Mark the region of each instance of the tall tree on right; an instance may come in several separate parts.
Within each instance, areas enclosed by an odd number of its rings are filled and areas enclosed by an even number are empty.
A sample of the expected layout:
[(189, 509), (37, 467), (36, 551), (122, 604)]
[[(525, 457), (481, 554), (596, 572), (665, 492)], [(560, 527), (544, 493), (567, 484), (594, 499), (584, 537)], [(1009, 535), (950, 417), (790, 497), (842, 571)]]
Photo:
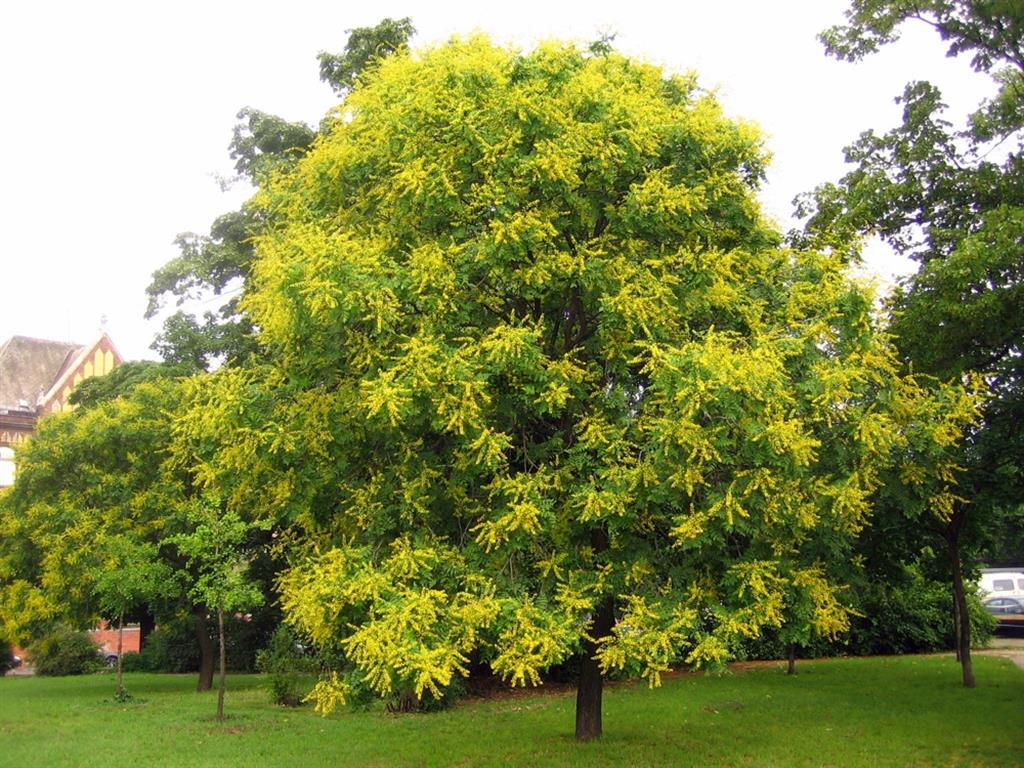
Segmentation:
[(855, 167), (837, 183), (824, 184), (798, 202), (800, 212), (810, 217), (803, 236), (819, 243), (844, 242), (852, 235), (876, 235), (919, 265), (918, 272), (902, 281), (890, 300), (891, 323), (901, 354), (915, 372), (929, 373), (943, 380), (958, 380), (971, 373), (983, 376), (990, 394), (981, 427), (970, 435), (959, 460), (965, 471), (965, 500), (937, 518), (936, 532), (945, 540), (956, 590), (958, 649), (964, 668), (964, 684), (972, 685), (960, 555), (970, 515), (992, 521), (1014, 519), (1024, 497), (1024, 280), (1024, 4), (1013, 0), (852, 0), (845, 24), (828, 29), (820, 36), (830, 56), (855, 61), (898, 39), (904, 22), (931, 25), (948, 45), (948, 56), (970, 55), (972, 68), (995, 79), (997, 95), (982, 102), (961, 128), (945, 120), (941, 91), (929, 82), (909, 82), (897, 102), (903, 105), (902, 124), (881, 135), (869, 130), (846, 149), (846, 159)]

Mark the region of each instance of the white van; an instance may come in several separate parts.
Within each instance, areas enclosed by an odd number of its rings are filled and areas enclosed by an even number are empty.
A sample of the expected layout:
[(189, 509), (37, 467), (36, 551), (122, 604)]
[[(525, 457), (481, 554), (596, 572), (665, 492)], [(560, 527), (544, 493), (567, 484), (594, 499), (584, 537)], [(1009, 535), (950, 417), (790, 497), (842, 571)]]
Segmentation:
[(982, 570), (979, 586), (979, 592), (983, 598), (992, 596), (1024, 598), (1024, 568), (999, 568)]

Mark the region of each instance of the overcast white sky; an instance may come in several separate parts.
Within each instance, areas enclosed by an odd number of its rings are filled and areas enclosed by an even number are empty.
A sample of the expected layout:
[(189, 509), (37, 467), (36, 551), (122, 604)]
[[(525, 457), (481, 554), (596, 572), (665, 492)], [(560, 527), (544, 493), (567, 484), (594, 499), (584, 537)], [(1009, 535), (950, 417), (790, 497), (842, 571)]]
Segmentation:
[[(991, 88), (964, 60), (946, 60), (941, 42), (927, 29), (908, 30), (903, 42), (855, 66), (826, 58), (815, 34), (841, 19), (846, 0), (678, 0), (669, 4), (636, 0), (612, 2), (381, 2), (356, 4), (306, 1), (50, 2), (39, 0), (0, 7), (0, 233), (0, 342), (13, 334), (86, 342), (98, 333), (102, 319), (125, 358), (156, 357), (148, 348), (160, 322), (143, 320), (150, 273), (177, 254), (172, 239), (182, 231), (204, 232), (217, 215), (237, 207), (247, 192), (239, 188), (223, 194), (216, 179), (233, 169), (226, 149), (238, 110), (246, 105), (315, 125), (335, 100), (329, 88), (318, 81), (317, 52), (343, 49), (346, 29), (376, 24), (383, 17), (411, 16), (418, 32), (414, 45), (438, 43), (455, 34), (481, 29), (499, 41), (528, 46), (542, 37), (592, 41), (602, 31), (617, 32), (616, 48), (678, 72), (695, 68), (705, 86), (716, 86), (729, 113), (760, 123), (775, 157), (763, 197), (766, 209), (788, 229), (792, 197), (843, 173), (841, 149), (866, 128), (887, 129), (899, 120), (893, 100), (908, 79), (932, 79), (959, 113), (973, 107)], [(887, 275), (900, 268), (882, 256), (875, 266)]]

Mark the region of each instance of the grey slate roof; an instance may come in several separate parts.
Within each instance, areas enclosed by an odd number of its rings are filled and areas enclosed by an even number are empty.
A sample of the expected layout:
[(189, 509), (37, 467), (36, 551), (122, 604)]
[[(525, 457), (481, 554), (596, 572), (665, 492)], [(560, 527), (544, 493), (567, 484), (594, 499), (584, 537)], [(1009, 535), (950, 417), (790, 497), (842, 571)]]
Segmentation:
[(35, 412), (40, 397), (47, 392), (63, 371), (84, 346), (75, 343), (44, 340), (21, 336), (13, 336), (0, 346), (0, 409), (21, 410), (27, 409)]

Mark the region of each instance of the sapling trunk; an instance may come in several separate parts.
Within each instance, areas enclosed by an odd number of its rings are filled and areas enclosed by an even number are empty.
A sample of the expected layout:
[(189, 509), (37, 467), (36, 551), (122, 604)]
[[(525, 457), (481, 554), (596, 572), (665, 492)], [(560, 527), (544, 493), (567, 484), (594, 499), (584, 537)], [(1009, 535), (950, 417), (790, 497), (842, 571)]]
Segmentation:
[(120, 699), (124, 697), (123, 673), (123, 637), (124, 621), (122, 612), (119, 616), (117, 650), (117, 698)]
[(217, 608), (219, 648), (219, 681), (218, 692), (217, 713), (216, 718), (218, 722), (223, 721), (223, 710), (225, 687), (225, 663), (226, 659), (223, 614), (222, 608)]
[(788, 647), (788, 658), (787, 675), (796, 675), (796, 643), (790, 643)]

